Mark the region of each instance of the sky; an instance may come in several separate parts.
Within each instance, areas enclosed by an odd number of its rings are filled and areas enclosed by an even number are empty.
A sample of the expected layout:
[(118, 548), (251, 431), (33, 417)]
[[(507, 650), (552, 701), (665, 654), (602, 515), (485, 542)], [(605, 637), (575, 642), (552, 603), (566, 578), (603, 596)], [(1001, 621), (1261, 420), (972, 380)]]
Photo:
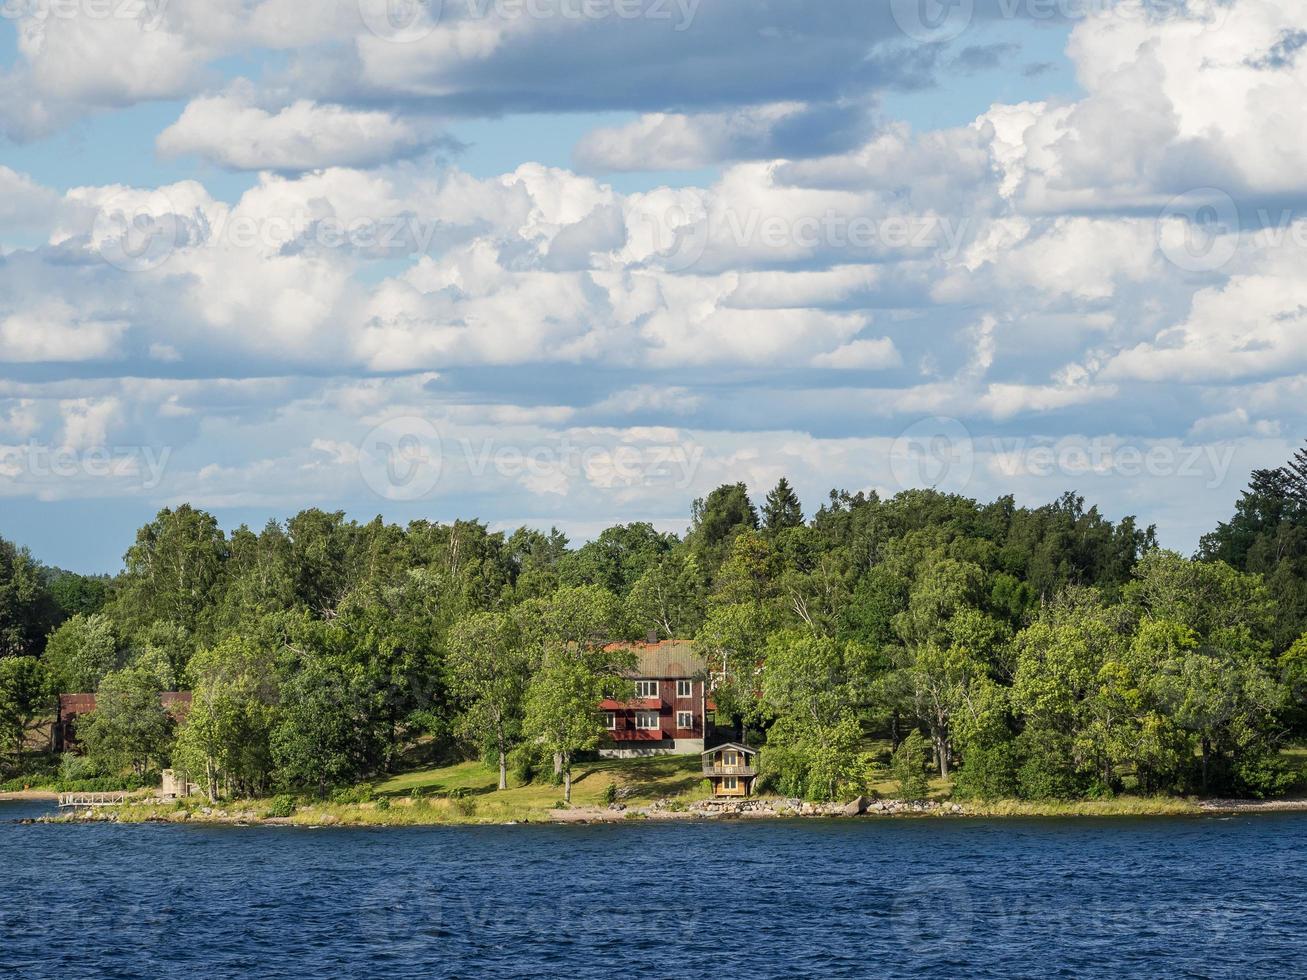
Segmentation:
[(0, 532), (51, 564), (86, 572), (115, 571), (135, 532), (160, 508), (187, 502), (253, 528), (311, 506), (389, 520), (480, 518), (497, 528), (558, 526), (577, 542), (614, 523), (642, 520), (683, 532), (693, 500), (721, 483), (743, 481), (758, 498), (786, 475), (811, 514), (833, 488), (889, 494), (920, 486), (1037, 506), (1073, 489), (1113, 519), (1132, 514), (1183, 553), (1230, 512), (1252, 468), (1283, 463), (1307, 432), (1307, 125), (1307, 34), (1298, 0), (319, 0), (0, 0)]

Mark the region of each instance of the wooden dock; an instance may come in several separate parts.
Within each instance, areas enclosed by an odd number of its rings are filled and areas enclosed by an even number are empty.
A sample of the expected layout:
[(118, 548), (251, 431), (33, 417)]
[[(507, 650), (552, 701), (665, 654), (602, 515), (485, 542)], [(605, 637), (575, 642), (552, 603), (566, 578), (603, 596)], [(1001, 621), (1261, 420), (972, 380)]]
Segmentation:
[(70, 793), (60, 794), (58, 798), (58, 807), (63, 808), (90, 808), (122, 805), (130, 800), (131, 794), (124, 792), (109, 792), (107, 793)]

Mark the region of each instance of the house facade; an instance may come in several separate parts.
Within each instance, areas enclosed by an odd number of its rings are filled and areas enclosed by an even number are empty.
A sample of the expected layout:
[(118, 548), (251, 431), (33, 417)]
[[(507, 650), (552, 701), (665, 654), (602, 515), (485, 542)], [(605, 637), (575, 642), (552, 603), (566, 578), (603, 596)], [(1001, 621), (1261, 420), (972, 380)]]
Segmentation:
[[(59, 694), (56, 719), (51, 729), (51, 743), (53, 752), (72, 750), (78, 748), (77, 724), (80, 717), (93, 713), (96, 709), (96, 695), (92, 693)], [(161, 704), (170, 717), (177, 723), (184, 721), (190, 709), (192, 701), (192, 691), (162, 692), (160, 696)]]
[(756, 761), (757, 751), (740, 743), (727, 742), (702, 752), (702, 772), (712, 785), (714, 796), (731, 797), (747, 797), (752, 795), (757, 774)]
[(623, 675), (635, 685), (635, 697), (629, 701), (605, 700), (600, 704), (608, 734), (600, 747), (600, 755), (606, 757), (629, 757), (660, 754), (690, 754), (703, 752), (706, 737), (711, 737), (713, 707), (709, 695), (705, 662), (694, 653), (692, 642), (684, 640), (665, 640), (656, 642), (612, 644), (608, 649), (630, 649), (635, 653), (636, 667)]

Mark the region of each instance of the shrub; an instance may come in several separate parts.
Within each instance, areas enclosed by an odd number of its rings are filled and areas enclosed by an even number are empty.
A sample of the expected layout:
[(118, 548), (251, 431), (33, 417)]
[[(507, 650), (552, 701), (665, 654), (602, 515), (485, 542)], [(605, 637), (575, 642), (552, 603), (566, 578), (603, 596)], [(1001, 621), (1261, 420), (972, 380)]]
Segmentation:
[(603, 794), (603, 803), (610, 805), (617, 801), (617, 784), (611, 781), (605, 788)]
[(390, 799), (386, 797), (381, 797), (376, 803), (376, 809), (379, 811), (388, 811), (391, 807)]
[(928, 791), (928, 781), (925, 771), (926, 742), (920, 731), (913, 729), (893, 754), (891, 762), (891, 770), (898, 785), (898, 791), (901, 798), (913, 800), (926, 798)]
[(984, 800), (1015, 798), (1018, 793), (1017, 766), (1018, 762), (1015, 746), (1009, 741), (987, 746), (971, 745), (964, 747), (962, 766), (956, 771), (954, 793), (959, 797)]
[(296, 809), (296, 805), (295, 801), (291, 796), (282, 794), (276, 797), (272, 800), (270, 806), (265, 815), (268, 818), (287, 818), (292, 817)]
[(357, 786), (337, 790), (332, 797), (332, 801), (337, 804), (345, 805), (371, 802), (373, 798), (372, 788), (368, 786)]
[(451, 798), (450, 805), (453, 810), (461, 816), (468, 817), (475, 815), (477, 808), (476, 800), (465, 796), (459, 797)]

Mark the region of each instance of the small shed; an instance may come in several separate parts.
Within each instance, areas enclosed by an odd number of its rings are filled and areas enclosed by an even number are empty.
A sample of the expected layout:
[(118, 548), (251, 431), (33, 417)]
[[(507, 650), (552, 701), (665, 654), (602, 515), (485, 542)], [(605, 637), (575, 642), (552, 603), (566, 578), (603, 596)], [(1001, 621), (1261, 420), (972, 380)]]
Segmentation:
[(712, 784), (714, 795), (725, 797), (747, 797), (751, 795), (757, 775), (756, 760), (757, 750), (737, 742), (727, 742), (702, 752), (702, 773)]

